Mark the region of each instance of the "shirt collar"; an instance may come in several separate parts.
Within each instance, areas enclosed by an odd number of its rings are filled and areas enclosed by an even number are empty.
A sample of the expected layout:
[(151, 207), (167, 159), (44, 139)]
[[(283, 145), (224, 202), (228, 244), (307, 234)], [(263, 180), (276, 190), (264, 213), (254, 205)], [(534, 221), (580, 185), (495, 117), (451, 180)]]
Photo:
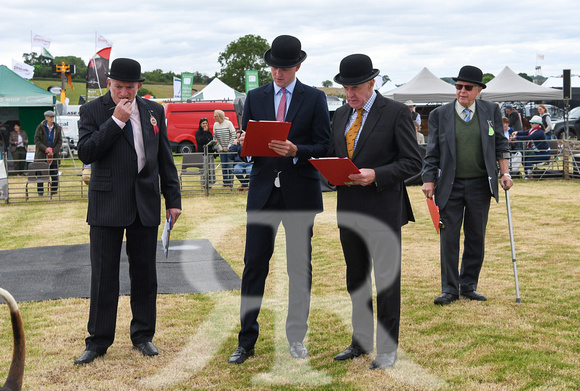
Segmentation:
[[(466, 108), (459, 103), (457, 99), (455, 102), (455, 109), (458, 114), (461, 114)], [(475, 113), (476, 102), (475, 102), (470, 106), (467, 108), (472, 112), (470, 113)]]
[[(375, 90), (373, 90), (373, 92), (371, 96), (365, 103), (362, 108), (363, 108), (363, 113), (366, 112), (367, 114), (370, 110), (376, 99), (377, 95)], [(353, 107), (352, 112), (356, 112), (356, 108), (355, 110)]]
[[(286, 87), (285, 88), (287, 93), (293, 94), (293, 91), (296, 85), (297, 79), (295, 78), (291, 84)], [(277, 86), (276, 83), (273, 82), (274, 90), (276, 96), (280, 91), (281, 89), (281, 87)]]

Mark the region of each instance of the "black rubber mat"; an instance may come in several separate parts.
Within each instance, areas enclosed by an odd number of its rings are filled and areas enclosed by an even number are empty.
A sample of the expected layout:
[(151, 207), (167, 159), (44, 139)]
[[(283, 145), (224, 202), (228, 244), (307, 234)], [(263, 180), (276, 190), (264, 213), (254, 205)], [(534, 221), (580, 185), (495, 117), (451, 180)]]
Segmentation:
[[(18, 302), (46, 300), (64, 298), (88, 298), (90, 291), (90, 270), (89, 243), (78, 245), (41, 247), (0, 251), (0, 286), (10, 292)], [(241, 280), (226, 261), (217, 252), (208, 239), (176, 241), (170, 243), (169, 255), (166, 260), (160, 241), (158, 245), (157, 264), (158, 293), (165, 294), (199, 293), (240, 289)], [(127, 257), (123, 243), (120, 270), (120, 295), (128, 295), (130, 291)]]

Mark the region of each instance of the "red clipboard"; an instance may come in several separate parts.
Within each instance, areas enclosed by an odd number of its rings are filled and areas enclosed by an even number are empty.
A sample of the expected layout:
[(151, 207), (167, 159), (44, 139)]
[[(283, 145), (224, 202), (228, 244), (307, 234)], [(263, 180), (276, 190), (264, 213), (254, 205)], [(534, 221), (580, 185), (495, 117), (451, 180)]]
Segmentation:
[(352, 174), (357, 174), (361, 172), (349, 158), (328, 157), (326, 158), (314, 158), (308, 159), (311, 163), (328, 181), (331, 185), (348, 185), (351, 181), (348, 177)]
[(439, 209), (437, 205), (435, 203), (433, 198), (426, 198), (426, 200), (430, 214), (433, 223), (435, 227), (437, 233), (439, 234), (439, 226), (440, 218)]
[(281, 156), (267, 146), (273, 140), (280, 140), (284, 141), (287, 139), (291, 124), (290, 122), (266, 121), (248, 121), (244, 142), (240, 156), (264, 156), (279, 157)]

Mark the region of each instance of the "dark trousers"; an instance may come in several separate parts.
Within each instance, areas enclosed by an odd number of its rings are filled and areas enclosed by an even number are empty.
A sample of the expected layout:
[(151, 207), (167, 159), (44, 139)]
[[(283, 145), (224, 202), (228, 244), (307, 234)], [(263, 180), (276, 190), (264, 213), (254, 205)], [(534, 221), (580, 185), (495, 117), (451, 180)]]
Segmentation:
[(129, 264), (129, 271), (131, 284), (130, 293), (131, 310), (133, 315), (130, 327), (130, 334), (133, 345), (152, 341), (155, 332), (156, 318), (156, 300), (157, 290), (156, 261), (157, 239), (158, 227), (144, 227), (137, 216), (134, 223), (127, 227), (108, 227), (90, 226), (91, 283), (91, 295), (88, 328), (89, 335), (86, 339), (86, 349), (104, 353), (114, 340), (119, 294), (119, 278), (120, 256), (124, 232), (127, 236), (126, 248)]
[(246, 242), (244, 260), (245, 265), (242, 277), (240, 314), (241, 324), (241, 329), (239, 333), (239, 345), (249, 350), (253, 348), (257, 340), (259, 333), (258, 317), (264, 293), (265, 283), (269, 270), (269, 263), (274, 251), (275, 239), (280, 222), (284, 225), (286, 240), (287, 272), (289, 279), (288, 313), (286, 323), (286, 332), (289, 342), (302, 342), (307, 332), (307, 322), (310, 306), (310, 295), (312, 279), (311, 252), (311, 240), (313, 232), (314, 212), (286, 211), (279, 189), (274, 189), (263, 211), (248, 212), (246, 234)]
[(399, 334), (400, 315), (401, 241), (401, 233), (400, 229), (393, 231), (356, 229), (340, 227), (340, 238), (347, 267), (346, 277), (347, 289), (350, 295), (352, 304), (352, 322), (353, 332), (352, 343), (369, 352), (373, 350), (374, 325), (373, 314), (371, 269), (374, 268), (375, 282), (377, 289), (377, 325), (376, 344), (378, 353), (389, 353), (397, 350)]
[[(52, 160), (54, 161), (50, 164), (49, 171), (49, 175), (51, 176), (50, 191), (52, 195), (56, 194), (58, 190), (59, 177), (58, 172), (58, 163), (56, 160)], [(41, 183), (37, 183), (37, 192), (41, 197), (44, 193), (44, 188), (43, 183), (39, 182)]]
[[(444, 227), (440, 229), (441, 276), (442, 292), (458, 295), (460, 289), (466, 292), (476, 290), (484, 257), (486, 228), (490, 204), (491, 194), (487, 176), (470, 179), (464, 179), (456, 178), (447, 204), (440, 211), (440, 217)], [(464, 233), (464, 246), (460, 273), (458, 269), (461, 228), (462, 224)]]

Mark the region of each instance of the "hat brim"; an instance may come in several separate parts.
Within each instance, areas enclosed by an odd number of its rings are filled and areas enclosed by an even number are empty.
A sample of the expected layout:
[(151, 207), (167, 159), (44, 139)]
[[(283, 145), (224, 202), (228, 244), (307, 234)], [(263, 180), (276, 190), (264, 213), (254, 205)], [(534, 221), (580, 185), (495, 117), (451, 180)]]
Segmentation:
[(306, 59), (307, 55), (303, 50), (300, 51), (300, 55), (298, 59), (294, 59), (290, 61), (285, 61), (284, 59), (276, 58), (272, 57), (272, 49), (268, 49), (264, 55), (264, 60), (266, 64), (272, 67), (279, 68), (291, 68), (299, 65)]
[(380, 72), (379, 69), (373, 69), (372, 73), (366, 76), (360, 77), (351, 78), (347, 78), (341, 77), (340, 73), (338, 74), (334, 77), (334, 81), (338, 84), (345, 85), (356, 85), (364, 83), (373, 79), (377, 76), (378, 76)]
[(483, 83), (478, 81), (472, 80), (465, 78), (457, 77), (455, 78), (456, 77), (452, 78), (455, 82), (459, 81), (463, 81), (476, 84), (483, 88), (484, 89), (486, 88), (486, 84)]
[(145, 81), (145, 78), (144, 77), (134, 78), (125, 77), (113, 74), (108, 73), (110, 72), (105, 72), (105, 75), (109, 78), (115, 80), (127, 82), (141, 82)]

